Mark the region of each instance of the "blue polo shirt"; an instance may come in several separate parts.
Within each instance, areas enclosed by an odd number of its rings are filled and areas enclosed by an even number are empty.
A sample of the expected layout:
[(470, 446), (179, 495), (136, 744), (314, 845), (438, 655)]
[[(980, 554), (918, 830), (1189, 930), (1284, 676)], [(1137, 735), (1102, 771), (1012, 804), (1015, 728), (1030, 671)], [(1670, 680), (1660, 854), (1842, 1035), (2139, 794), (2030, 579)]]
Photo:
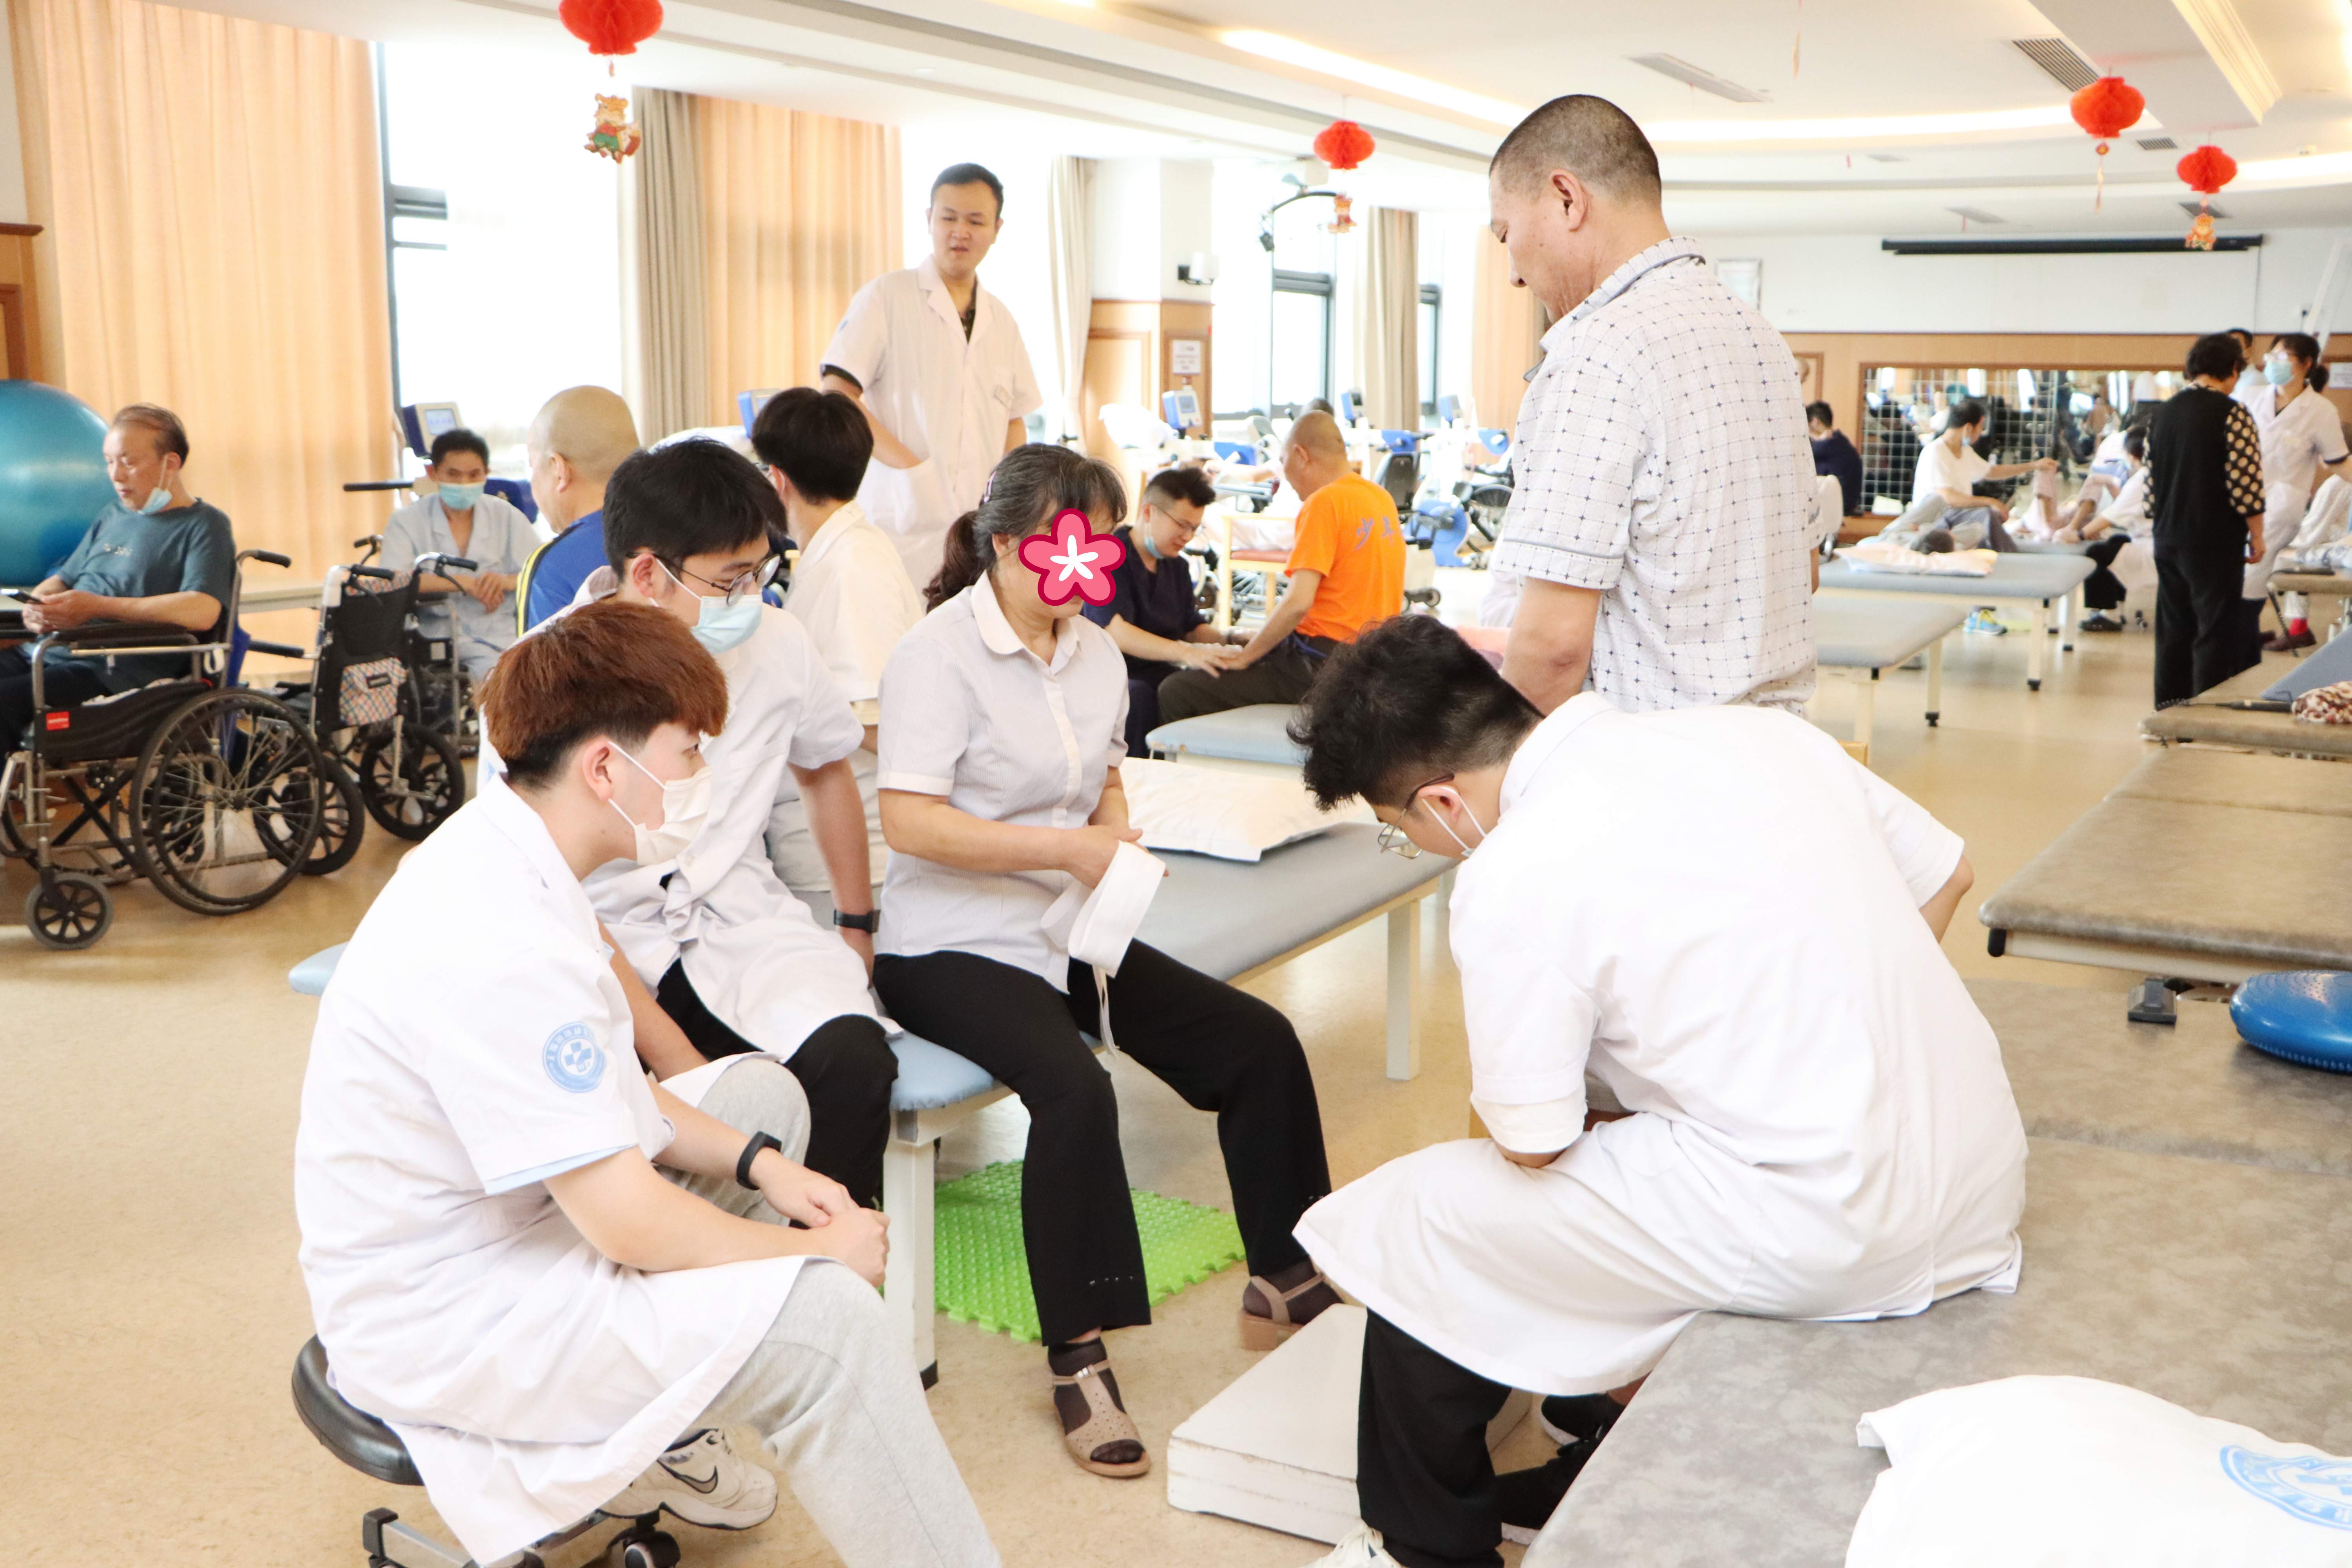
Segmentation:
[(570, 528), (536, 552), (526, 569), (526, 584), (521, 601), (520, 631), (526, 632), (570, 605), (588, 577), (606, 563), (601, 508), (576, 520)]

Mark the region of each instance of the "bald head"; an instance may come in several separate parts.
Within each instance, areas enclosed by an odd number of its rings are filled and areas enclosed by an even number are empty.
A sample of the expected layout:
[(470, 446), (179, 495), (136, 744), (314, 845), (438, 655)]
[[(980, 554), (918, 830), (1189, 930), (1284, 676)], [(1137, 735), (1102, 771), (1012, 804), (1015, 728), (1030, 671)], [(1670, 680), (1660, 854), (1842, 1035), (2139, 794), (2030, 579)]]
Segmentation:
[(618, 395), (600, 386), (578, 385), (556, 394), (538, 411), (525, 437), (533, 496), (546, 521), (559, 531), (603, 507), (605, 482), (620, 463), (639, 447), (634, 422), (626, 404)]
[(1589, 95), (1570, 95), (1552, 100), (1533, 111), (1505, 138), (1490, 163), (1490, 178), (1514, 190), (1544, 184), (1555, 169), (1568, 171), (1600, 195), (1618, 202), (1658, 205), (1663, 193), (1656, 153), (1638, 125), (1612, 102)]
[(1344, 462), (1346, 458), (1346, 444), (1334, 415), (1318, 411), (1311, 411), (1298, 416), (1291, 426), (1286, 439), (1291, 446), (1303, 448), (1320, 458)]
[(1286, 479), (1303, 500), (1350, 469), (1344, 437), (1334, 416), (1316, 410), (1298, 416), (1289, 429), (1282, 452), (1282, 468)]

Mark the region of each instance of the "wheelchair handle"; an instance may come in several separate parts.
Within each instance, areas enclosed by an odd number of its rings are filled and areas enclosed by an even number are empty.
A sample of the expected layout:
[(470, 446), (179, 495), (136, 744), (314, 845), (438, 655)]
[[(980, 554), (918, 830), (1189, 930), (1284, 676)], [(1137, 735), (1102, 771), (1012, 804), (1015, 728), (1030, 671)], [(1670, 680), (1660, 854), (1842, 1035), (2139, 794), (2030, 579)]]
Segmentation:
[(404, 479), (345, 482), (341, 489), (346, 493), (376, 492), (406, 489), (412, 488), (413, 481)]
[(416, 571), (441, 573), (445, 568), (471, 572), (479, 570), (477, 561), (457, 555), (436, 552), (428, 552), (416, 560)]
[(258, 639), (249, 639), (247, 645), (250, 651), (299, 659), (306, 659), (310, 657), (308, 650), (281, 643), (263, 641)]
[(349, 575), (363, 576), (387, 582), (395, 581), (395, 574), (388, 570), (352, 563), (343, 568)]
[(250, 559), (282, 568), (289, 568), (291, 564), (290, 557), (278, 552), (257, 549), (250, 549), (240, 552), (237, 558), (239, 562)]

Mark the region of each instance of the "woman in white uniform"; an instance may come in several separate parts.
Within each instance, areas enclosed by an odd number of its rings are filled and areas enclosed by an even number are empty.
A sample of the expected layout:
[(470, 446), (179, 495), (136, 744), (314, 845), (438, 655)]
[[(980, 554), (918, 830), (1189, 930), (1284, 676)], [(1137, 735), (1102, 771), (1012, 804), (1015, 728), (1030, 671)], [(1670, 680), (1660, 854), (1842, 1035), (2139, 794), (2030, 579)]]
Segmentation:
[(541, 540), (520, 510), (483, 489), (488, 476), (487, 442), (472, 431), (457, 427), (434, 438), (427, 472), (438, 489), (394, 511), (383, 531), (382, 565), (394, 570), (408, 568), (424, 553), (438, 552), (475, 561), (474, 574), (426, 574), (419, 586), (447, 598), (418, 605), (418, 626), (429, 637), (456, 637), (459, 660), (477, 686), (516, 637), (516, 617), (508, 599)]
[[(2316, 338), (2296, 331), (2274, 337), (2262, 366), (2263, 384), (2237, 395), (2253, 416), (2261, 435), (2265, 494), (2264, 537), (2270, 546), (2264, 561), (2247, 566), (2244, 590), (2252, 629), (2258, 632), (2260, 613), (2278, 557), (2287, 549), (2309, 542), (2301, 538), (2301, 526), (2323, 470), (2340, 473), (2348, 455), (2340, 413), (2323, 395), (2328, 377)], [(2260, 642), (2263, 651), (2290, 651), (2312, 646), (2315, 640), (2307, 625), (2307, 605), (2300, 595), (2282, 605), (2286, 623), (2279, 634)]]
[[(1307, 748), (1305, 779), (1325, 805), (1360, 795), (1389, 826), (1388, 846), (1464, 858), (1451, 907), (1476, 1109), (1490, 1137), (1433, 1146), (1392, 1162), (1310, 1209), (1297, 1233), (1326, 1275), (1368, 1308), (1357, 1482), (1367, 1531), (1326, 1561), (1429, 1568), (1494, 1564), (1499, 1525), (1544, 1521), (1501, 1518), (1483, 1428), (1513, 1388), (1566, 1396), (1621, 1390), (1646, 1374), (1688, 1321), (1702, 1310), (1799, 1319), (1903, 1316), (1969, 1288), (2012, 1288), (2026, 1143), (1994, 1038), (1937, 943), (1970, 879), (1958, 839), (1800, 718), (1739, 705), (1627, 714), (1587, 692), (1544, 718), (1455, 634), (1430, 617), (1399, 617), (1371, 630), (1324, 670), (1294, 731)], [(1587, 1129), (1588, 1072), (1633, 1114)]]
[(598, 1510), (634, 1515), (666, 1509), (701, 1525), (750, 1529), (773, 1510), (773, 1478), (732, 1448), (723, 1428), (754, 1426), (833, 1547), (852, 1565), (993, 1565), (999, 1559), (929, 1416), (904, 1342), (888, 1331), (878, 1297), (887, 1222), (793, 1159), (807, 1121), (793, 1077), (765, 1057), (733, 1064), (707, 1095), (708, 1115), (649, 1083), (635, 1066), (635, 1037), (660, 1021), (632, 1008), (579, 880), (589, 868), (641, 856), (702, 769), (696, 741), (726, 719), (727, 688), (710, 658), (674, 620), (640, 606), (602, 604), (552, 623), (504, 658), (484, 691), (486, 724), (508, 767), (404, 863), (354, 933), (320, 1005), (294, 1154), (303, 1276), (340, 1394), (400, 1436), (440, 1513), (477, 1562), (492, 1563)]
[[(868, 989), (874, 906), (864, 816), (849, 762), (863, 732), (805, 630), (790, 613), (762, 604), (760, 592), (773, 573), (768, 530), (782, 507), (752, 463), (714, 441), (686, 441), (634, 454), (615, 469), (606, 488), (603, 530), (608, 565), (589, 575), (581, 595), (652, 605), (688, 625), (726, 673), (730, 705), (726, 727), (704, 742), (711, 781), (693, 816), (667, 829), (658, 863), (601, 868), (584, 881), (600, 918), (692, 1048), (642, 1053), (664, 1083), (730, 1053), (757, 1049), (782, 1058), (807, 1092), (813, 1121), (808, 1163), (843, 1184), (861, 1204), (878, 1204), (895, 1061)], [(806, 803), (814, 838), (831, 874), (835, 905), (829, 931), (776, 879), (764, 842), (774, 803), (790, 787)]]
[(1149, 1457), (1120, 1400), (1100, 1331), (1149, 1323), (1150, 1315), (1111, 1080), (1080, 1034), (1099, 1033), (1200, 1110), (1213, 1111), (1251, 1276), (1241, 1307), (1244, 1344), (1262, 1350), (1337, 1300), (1290, 1233), (1299, 1215), (1329, 1189), (1315, 1089), (1297, 1035), (1277, 1009), (1138, 942), (1128, 943), (1100, 1001), (1100, 972), (1072, 959), (1067, 931), (1048, 913), (1074, 885), (1095, 889), (1132, 839), (1119, 773), (1128, 677), (1110, 636), (1081, 616), (1081, 597), (1048, 605), (1017, 546), (1072, 509), (1107, 533), (1125, 514), (1124, 485), (1108, 465), (1041, 443), (1006, 456), (980, 506), (951, 531), (930, 615), (901, 641), (884, 676), (879, 783), (890, 857), (876, 985), (893, 1017), (910, 1030), (975, 1061), (1020, 1095), (1031, 1117), (1021, 1197), (1028, 1267), (1066, 1446), (1082, 1468), (1117, 1478), (1145, 1474)]

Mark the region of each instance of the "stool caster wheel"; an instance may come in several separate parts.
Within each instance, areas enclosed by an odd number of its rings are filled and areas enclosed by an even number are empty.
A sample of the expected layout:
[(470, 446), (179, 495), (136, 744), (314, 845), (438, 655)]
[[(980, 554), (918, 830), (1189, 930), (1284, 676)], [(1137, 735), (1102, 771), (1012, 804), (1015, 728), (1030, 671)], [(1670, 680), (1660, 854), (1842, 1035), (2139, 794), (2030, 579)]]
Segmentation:
[(1927, 727), (1932, 728), (1939, 727), (1939, 721), (1940, 714), (1937, 712), (1931, 712), (1926, 715), (1926, 721)]
[(680, 1549), (675, 1538), (665, 1531), (640, 1525), (614, 1537), (607, 1549), (606, 1560), (611, 1568), (675, 1568), (680, 1559)]
[(2039, 679), (2029, 679), (2027, 683), (2030, 690), (2038, 692), (2041, 689), (2042, 682)]

